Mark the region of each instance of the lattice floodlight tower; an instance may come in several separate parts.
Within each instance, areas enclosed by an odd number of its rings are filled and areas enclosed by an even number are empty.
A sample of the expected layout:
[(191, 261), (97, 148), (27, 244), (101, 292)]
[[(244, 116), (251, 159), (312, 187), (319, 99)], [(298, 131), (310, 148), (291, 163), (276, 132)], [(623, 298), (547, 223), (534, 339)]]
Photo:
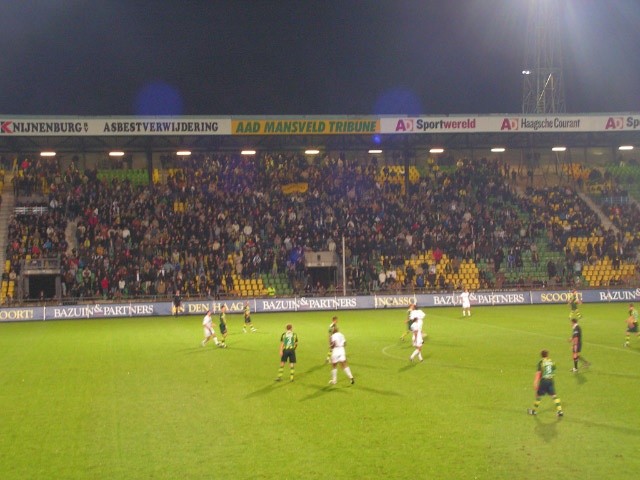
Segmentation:
[(529, 0), (525, 60), (523, 71), (523, 89), (522, 112), (543, 114), (552, 113), (562, 113), (566, 111), (561, 46), (560, 23), (560, 2), (556, 0)]

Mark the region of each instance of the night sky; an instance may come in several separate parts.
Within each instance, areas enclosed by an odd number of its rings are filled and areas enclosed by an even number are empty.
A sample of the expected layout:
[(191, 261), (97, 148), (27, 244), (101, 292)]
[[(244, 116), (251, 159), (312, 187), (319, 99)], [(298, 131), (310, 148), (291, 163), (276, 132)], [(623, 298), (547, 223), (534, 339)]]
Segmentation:
[[(21, 2), (3, 2), (0, 18), (0, 113), (34, 115), (124, 115), (149, 114), (224, 115), (382, 114), (397, 113), (423, 114), (520, 112), (528, 2), (550, 0), (294, 1), (188, 1), (25, 0)], [(562, 31), (567, 110), (573, 112), (640, 111), (640, 0), (551, 0), (559, 3)]]

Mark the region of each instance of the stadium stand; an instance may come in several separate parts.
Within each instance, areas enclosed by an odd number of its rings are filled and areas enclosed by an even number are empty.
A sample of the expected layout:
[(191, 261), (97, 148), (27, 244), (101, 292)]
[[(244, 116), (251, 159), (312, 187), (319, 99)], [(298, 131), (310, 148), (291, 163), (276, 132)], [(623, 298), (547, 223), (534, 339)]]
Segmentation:
[[(404, 166), (350, 162), (340, 156), (308, 157), (296, 154), (268, 153), (251, 158), (237, 155), (200, 154), (166, 163), (167, 169), (139, 170), (78, 169), (73, 163), (62, 171), (55, 161), (25, 159), (18, 167), (16, 187), (23, 197), (42, 196), (40, 208), (12, 217), (2, 289), (3, 301), (15, 298), (15, 280), (22, 260), (53, 255), (60, 259), (64, 299), (121, 299), (137, 297), (168, 297), (178, 289), (186, 298), (333, 293), (342, 285), (313, 283), (302, 260), (305, 251), (341, 251), (341, 238), (345, 236), (348, 291), (403, 291), (532, 287), (582, 285), (592, 286), (634, 282), (637, 224), (626, 224), (630, 231), (619, 237), (603, 228), (597, 215), (570, 188), (558, 186), (532, 190), (530, 195), (518, 194), (509, 183), (509, 168), (495, 159), (459, 159), (457, 164), (441, 168), (433, 161), (425, 168), (410, 167), (406, 188)], [(68, 245), (64, 235), (68, 220), (77, 224), (73, 245)], [(572, 174), (584, 175), (584, 169), (572, 169)]]

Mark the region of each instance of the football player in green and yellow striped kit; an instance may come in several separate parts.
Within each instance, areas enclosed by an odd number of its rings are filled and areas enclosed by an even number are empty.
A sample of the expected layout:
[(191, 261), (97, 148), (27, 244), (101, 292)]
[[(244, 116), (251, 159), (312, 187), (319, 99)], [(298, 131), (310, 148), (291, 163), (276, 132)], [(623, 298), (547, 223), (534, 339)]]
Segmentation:
[(638, 330), (638, 313), (633, 304), (629, 304), (629, 316), (627, 320), (627, 324), (626, 339), (623, 345), (625, 347), (629, 347), (629, 344), (631, 333), (636, 333), (636, 336), (640, 335), (640, 333)]
[(578, 309), (578, 305), (582, 303), (579, 297), (576, 288), (570, 294), (568, 303), (571, 307), (571, 311), (569, 317), (570, 320), (574, 318), (578, 320), (582, 318), (582, 316)]
[(542, 360), (538, 363), (538, 367), (534, 383), (534, 388), (536, 391), (536, 399), (534, 403), (533, 409), (528, 409), (527, 413), (531, 415), (537, 415), (537, 410), (541, 402), (541, 397), (546, 394), (552, 396), (554, 402), (557, 410), (557, 416), (562, 417), (563, 415), (561, 401), (556, 394), (554, 384), (554, 379), (556, 367), (554, 362), (548, 357), (548, 350), (542, 350), (541, 352)]
[(250, 328), (252, 332), (255, 332), (256, 330), (253, 325), (251, 320), (249, 302), (247, 301), (245, 302), (244, 311), (244, 324), (242, 332), (246, 334), (246, 328)]
[(296, 349), (298, 345), (298, 339), (296, 334), (292, 329), (292, 325), (288, 323), (286, 332), (281, 335), (280, 353), (281, 361), (279, 369), (278, 377), (276, 377), (275, 381), (281, 381), (282, 379), (285, 362), (288, 360), (290, 363), (290, 382), (294, 381), (295, 366), (296, 360)]
[(227, 331), (226, 312), (227, 308), (226, 305), (222, 305), (221, 312), (220, 311), (219, 318), (220, 342), (220, 348), (227, 348), (226, 341)]

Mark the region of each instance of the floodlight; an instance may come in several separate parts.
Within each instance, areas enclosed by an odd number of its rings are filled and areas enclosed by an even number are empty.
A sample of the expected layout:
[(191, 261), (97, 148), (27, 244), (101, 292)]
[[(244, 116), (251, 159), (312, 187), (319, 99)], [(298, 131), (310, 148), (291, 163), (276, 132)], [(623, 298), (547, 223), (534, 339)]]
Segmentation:
[(382, 150), (378, 149), (372, 149), (367, 152), (370, 154), (381, 154), (382, 152)]
[(491, 148), (491, 152), (496, 153), (501, 153), (505, 152), (505, 148), (501, 147), (493, 147), (495, 148)]
[(176, 151), (176, 155), (181, 156), (189, 156), (193, 153), (191, 151), (187, 150)]
[(254, 150), (242, 150), (241, 153), (241, 155), (255, 155), (256, 153), (256, 151)]
[(110, 151), (109, 154), (109, 156), (114, 157), (121, 157), (125, 155), (125, 152), (121, 151)]
[(56, 156), (56, 152), (54, 151), (42, 151), (40, 154), (41, 157), (52, 157)]
[(634, 146), (628, 145), (621, 145), (623, 146), (619, 146), (619, 150), (623, 151), (627, 151), (635, 149), (634, 148)]
[(562, 146), (555, 146), (557, 147), (552, 147), (552, 151), (555, 152), (562, 152), (566, 151), (566, 147)]
[(315, 149), (307, 149), (306, 151), (305, 149), (305, 154), (310, 155), (312, 155), (319, 154), (319, 150)]
[(429, 153), (437, 153), (437, 154), (445, 152), (443, 148), (431, 148), (429, 151)]
[(531, 71), (530, 73), (530, 70), (523, 70), (522, 73), (524, 75), (530, 75)]

